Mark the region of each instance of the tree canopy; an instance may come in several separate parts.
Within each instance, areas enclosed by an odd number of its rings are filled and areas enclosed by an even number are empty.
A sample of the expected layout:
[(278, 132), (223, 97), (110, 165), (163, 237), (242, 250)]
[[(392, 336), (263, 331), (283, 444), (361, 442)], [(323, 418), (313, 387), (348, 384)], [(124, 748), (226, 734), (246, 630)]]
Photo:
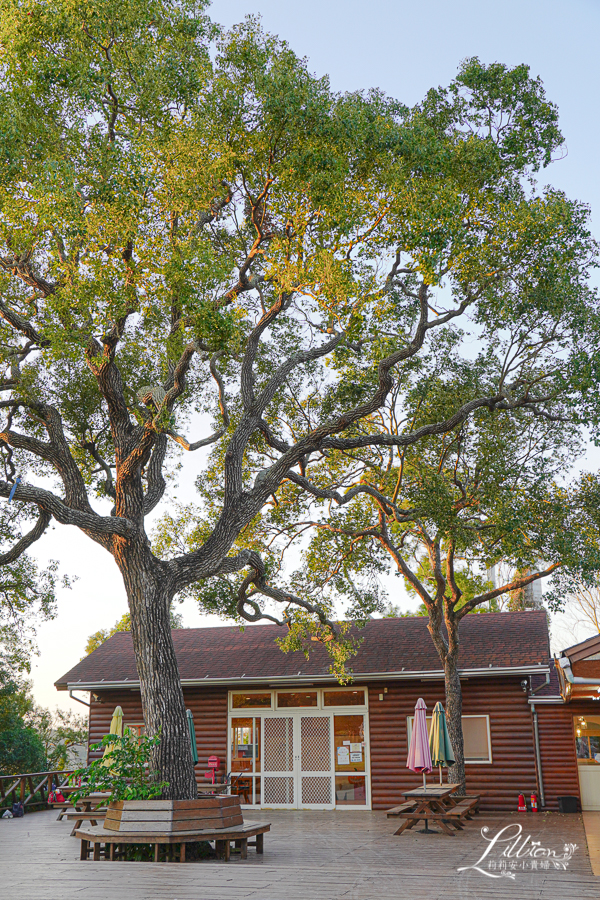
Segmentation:
[[(114, 556), (126, 587), (148, 734), (162, 733), (156, 764), (174, 797), (195, 792), (183, 701), (169, 628), (168, 610), (173, 597), (198, 590), (208, 603), (245, 621), (311, 622), (336, 659), (337, 616), (327, 594), (311, 592), (307, 579), (278, 583), (281, 540), (265, 546), (264, 533), (298, 493), (341, 507), (382, 502), (402, 527), (409, 511), (389, 496), (390, 485), (362, 479), (339, 493), (328, 469), (363, 460), (366, 451), (385, 457), (425, 459), (407, 480), (450, 516), (454, 501), (434, 471), (440, 444), (464, 434), (459, 465), (470, 465), (470, 421), (486, 422), (489, 442), (500, 417), (526, 429), (532, 419), (598, 429), (598, 304), (587, 278), (598, 257), (586, 206), (534, 180), (562, 147), (557, 111), (527, 67), (466, 60), (449, 86), (433, 89), (412, 109), (378, 91), (338, 94), (283, 42), (264, 34), (253, 19), (220, 34), (204, 15), (204, 3), (134, 0), (126, 8), (112, 0), (76, 3), (0, 0), (0, 334), (2, 449), (7, 473), (0, 494), (39, 518), (40, 535), (50, 520), (78, 528)], [(152, 548), (145, 520), (169, 495), (169, 474), (180, 452), (212, 447), (208, 465), (197, 462), (204, 501), (183, 535), (161, 534)], [(509, 496), (491, 496), (493, 478), (482, 472), (490, 506), (510, 512)], [(467, 544), (469, 531), (460, 515), (454, 525)]]

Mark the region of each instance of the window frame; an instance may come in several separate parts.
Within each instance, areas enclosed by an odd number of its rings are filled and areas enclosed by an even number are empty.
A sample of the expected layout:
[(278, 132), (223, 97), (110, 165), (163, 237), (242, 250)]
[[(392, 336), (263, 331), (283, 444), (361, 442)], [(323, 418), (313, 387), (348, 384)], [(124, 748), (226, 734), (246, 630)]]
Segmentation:
[[(314, 685), (306, 688), (289, 685), (284, 686), (264, 689), (253, 689), (245, 691), (238, 688), (228, 690), (228, 712), (236, 716), (242, 716), (248, 714), (275, 712), (282, 712), (286, 710), (303, 709), (308, 709), (324, 711), (339, 710), (352, 710), (368, 712), (369, 708), (369, 688), (365, 685), (359, 685), (356, 689), (363, 692), (363, 703), (355, 705), (324, 706), (324, 693), (345, 693), (354, 689), (354, 686), (339, 686), (323, 687)], [(317, 705), (308, 707), (277, 707), (277, 693), (298, 693), (304, 691), (308, 693), (317, 692)], [(269, 707), (261, 706), (233, 707), (233, 695), (242, 694), (246, 696), (269, 694), (271, 695), (271, 703)]]
[[(228, 705), (229, 711), (239, 717), (243, 717), (242, 714), (245, 711), (264, 711), (266, 712), (274, 710), (274, 693), (271, 689), (261, 690), (252, 690), (244, 691), (236, 689), (236, 690), (229, 690)], [(265, 706), (258, 706), (236, 707), (233, 706), (233, 697), (235, 695), (241, 694), (245, 696), (263, 696), (266, 694), (271, 694), (271, 702), (269, 707)]]
[[(493, 765), (493, 760), (492, 743), (491, 739), (490, 714), (465, 714), (461, 716), (461, 720), (467, 719), (482, 718), (486, 719), (488, 750), (488, 759), (474, 758), (464, 758), (465, 765)], [(407, 732), (408, 744), (410, 744), (414, 714), (407, 716)], [(431, 719), (431, 716), (426, 717)]]

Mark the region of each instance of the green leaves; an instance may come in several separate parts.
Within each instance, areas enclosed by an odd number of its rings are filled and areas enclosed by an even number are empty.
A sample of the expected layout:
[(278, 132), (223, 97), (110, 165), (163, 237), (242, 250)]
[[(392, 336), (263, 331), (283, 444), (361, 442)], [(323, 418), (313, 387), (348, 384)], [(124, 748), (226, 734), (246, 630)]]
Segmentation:
[(151, 739), (144, 735), (138, 737), (125, 728), (123, 736), (106, 734), (100, 743), (93, 746), (92, 750), (107, 750), (101, 758), (74, 772), (72, 778), (81, 778), (84, 783), (79, 791), (72, 793), (73, 802), (90, 793), (99, 792), (110, 792), (110, 801), (150, 799), (160, 797), (169, 784), (157, 781), (157, 773), (149, 769), (153, 749), (160, 743), (160, 733)]

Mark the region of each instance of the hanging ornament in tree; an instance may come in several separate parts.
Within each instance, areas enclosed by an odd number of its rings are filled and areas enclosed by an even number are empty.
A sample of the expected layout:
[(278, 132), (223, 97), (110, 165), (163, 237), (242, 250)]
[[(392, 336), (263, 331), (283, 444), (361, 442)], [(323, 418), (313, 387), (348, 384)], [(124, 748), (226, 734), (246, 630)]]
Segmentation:
[(8, 502), (12, 502), (17, 486), (21, 483), (21, 479), (18, 475), (12, 487), (8, 498)]

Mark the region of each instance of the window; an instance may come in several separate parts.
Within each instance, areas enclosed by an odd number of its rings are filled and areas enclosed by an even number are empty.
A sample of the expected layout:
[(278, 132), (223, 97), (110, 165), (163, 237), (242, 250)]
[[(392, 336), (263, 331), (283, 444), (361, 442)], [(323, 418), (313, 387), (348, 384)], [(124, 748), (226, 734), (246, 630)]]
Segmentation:
[(463, 716), (462, 720), (465, 762), (474, 763), (491, 763), (491, 751), (489, 735), (489, 716)]
[(574, 723), (576, 750), (577, 762), (579, 766), (592, 766), (600, 764), (600, 716), (594, 715), (588, 715), (584, 716), (574, 716)]
[(364, 721), (364, 715), (334, 715), (334, 745), (335, 787), (336, 805), (366, 805), (365, 754)]
[(354, 690), (344, 690), (340, 691), (336, 690), (323, 690), (323, 707), (329, 707), (354, 706), (365, 706), (365, 690), (361, 688)]
[[(485, 764), (492, 763), (490, 728), (488, 715), (472, 716), (462, 716), (465, 764)], [(408, 720), (408, 741), (410, 742), (414, 717), (410, 716)], [(426, 718), (428, 734), (431, 726), (431, 716)]]
[(261, 717), (249, 717), (247, 718), (232, 718), (231, 723), (231, 793), (239, 795), (241, 803), (248, 805), (260, 805), (260, 778), (254, 777), (261, 772)]
[(298, 691), (294, 692), (277, 692), (277, 706), (279, 709), (283, 708), (314, 707), (318, 707), (318, 696), (317, 691)]
[(129, 729), (130, 733), (134, 735), (139, 738), (145, 734), (145, 723), (141, 723), (125, 723), (123, 727), (123, 734), (125, 731), (125, 729)]
[(271, 692), (254, 693), (250, 692), (245, 692), (241, 693), (232, 693), (232, 709), (262, 708), (266, 708), (270, 709), (272, 705), (272, 697)]

